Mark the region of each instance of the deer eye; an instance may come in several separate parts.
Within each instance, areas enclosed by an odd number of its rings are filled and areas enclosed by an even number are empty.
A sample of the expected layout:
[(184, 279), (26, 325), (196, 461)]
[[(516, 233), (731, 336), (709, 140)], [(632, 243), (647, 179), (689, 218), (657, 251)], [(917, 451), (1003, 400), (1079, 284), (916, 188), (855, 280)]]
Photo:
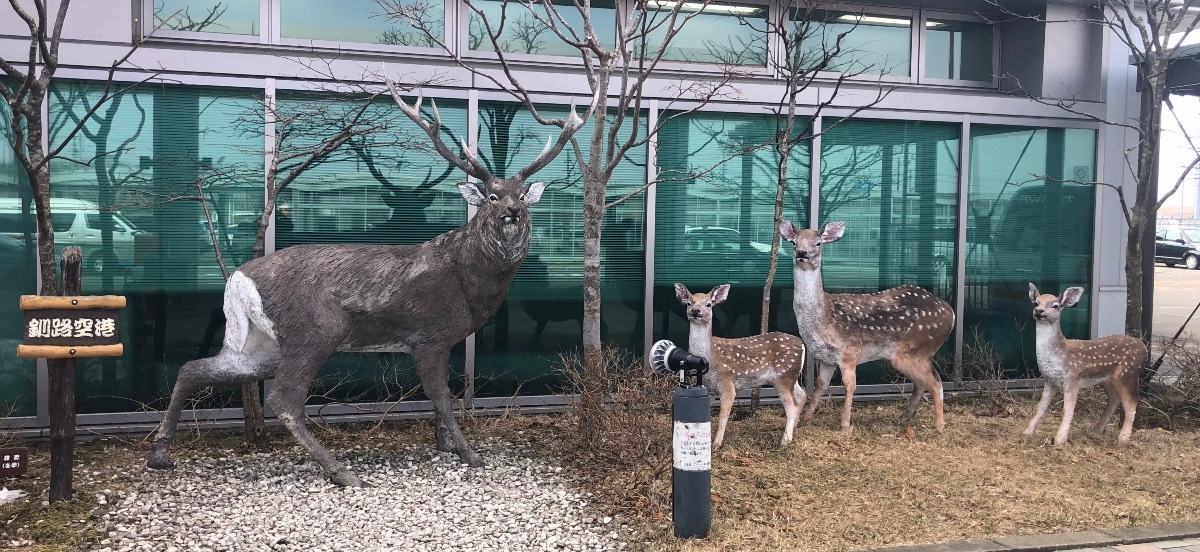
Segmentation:
[(1060, 308), (1060, 304), (1058, 303), (1053, 303), (1051, 306), (1051, 307), (1056, 309)]
[(488, 196), (489, 201), (493, 202), (493, 203), (497, 202), (499, 198), (496, 194), (493, 193)]

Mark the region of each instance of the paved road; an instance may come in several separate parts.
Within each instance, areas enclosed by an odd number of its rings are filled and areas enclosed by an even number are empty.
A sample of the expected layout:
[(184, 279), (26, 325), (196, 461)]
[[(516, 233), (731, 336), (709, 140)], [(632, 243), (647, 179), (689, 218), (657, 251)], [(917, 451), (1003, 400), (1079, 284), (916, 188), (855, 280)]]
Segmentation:
[[(1161, 265), (1156, 265), (1155, 274), (1155, 293), (1153, 331), (1156, 336), (1172, 337), (1200, 300), (1200, 270), (1189, 270), (1178, 265), (1172, 269)], [(1200, 337), (1200, 311), (1185, 328), (1184, 336), (1190, 334), (1194, 337)]]
[(1155, 542), (1140, 544), (1120, 545), (1108, 547), (1068, 549), (1064, 552), (1200, 552), (1200, 539), (1187, 539), (1183, 540), (1175, 540)]

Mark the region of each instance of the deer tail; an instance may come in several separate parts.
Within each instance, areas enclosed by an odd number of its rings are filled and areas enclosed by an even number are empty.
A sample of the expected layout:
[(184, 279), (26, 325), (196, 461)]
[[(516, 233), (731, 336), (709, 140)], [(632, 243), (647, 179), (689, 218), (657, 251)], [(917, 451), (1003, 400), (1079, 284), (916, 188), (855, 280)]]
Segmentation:
[(253, 281), (238, 270), (230, 278), (226, 285), (223, 308), (226, 319), (225, 346), (237, 352), (246, 352), (251, 330), (256, 329), (274, 339), (273, 325), (263, 310), (262, 299)]

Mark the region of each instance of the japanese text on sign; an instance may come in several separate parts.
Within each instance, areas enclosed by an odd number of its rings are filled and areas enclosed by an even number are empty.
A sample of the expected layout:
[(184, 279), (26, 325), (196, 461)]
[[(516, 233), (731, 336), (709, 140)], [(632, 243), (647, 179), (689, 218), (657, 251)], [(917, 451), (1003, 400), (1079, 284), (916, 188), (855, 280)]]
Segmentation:
[(711, 469), (711, 422), (694, 423), (675, 421), (673, 435), (674, 468), (685, 471), (706, 471)]
[(110, 338), (116, 336), (116, 321), (112, 318), (82, 318), (78, 319), (56, 318), (34, 318), (28, 322), (27, 336), (31, 338), (77, 337), (95, 337)]

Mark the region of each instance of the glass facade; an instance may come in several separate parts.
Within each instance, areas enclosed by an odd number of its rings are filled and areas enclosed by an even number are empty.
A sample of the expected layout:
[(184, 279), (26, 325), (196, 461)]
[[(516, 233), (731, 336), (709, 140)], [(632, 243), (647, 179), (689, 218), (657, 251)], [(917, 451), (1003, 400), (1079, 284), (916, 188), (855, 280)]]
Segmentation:
[[(552, 393), (560, 390), (561, 380), (556, 372), (560, 353), (580, 348), (583, 313), (582, 271), (583, 267), (583, 178), (570, 145), (561, 154), (534, 178), (548, 183), (539, 203), (530, 208), (533, 230), (529, 252), (510, 289), (508, 298), (490, 322), (476, 333), (476, 396), (486, 397)], [(605, 212), (601, 239), (602, 317), (602, 340), (641, 353), (643, 342), (642, 308), (643, 300), (645, 199), (640, 195)], [(558, 128), (541, 126), (518, 103), (480, 102), (479, 156), (497, 176), (509, 175), (530, 163), (542, 150), (547, 134), (557, 137)], [(646, 147), (633, 148), (614, 173), (606, 191), (611, 202), (644, 185), (646, 178)], [(566, 117), (565, 107), (538, 106), (545, 116)], [(583, 145), (593, 130), (590, 122), (576, 134)]]
[[(21, 340), (24, 321), (23, 313), (16, 308), (20, 295), (36, 293), (36, 224), (32, 198), (26, 175), (10, 145), (14, 139), (11, 112), (6, 102), (0, 105), (0, 136), (4, 141), (0, 154), (0, 416), (31, 416), (36, 414), (36, 360), (17, 358), (16, 349)], [(0, 79), (0, 87), (12, 84), (7, 79)]]
[(155, 28), (178, 31), (201, 32), (240, 35), (257, 35), (261, 32), (260, 11), (260, 2), (256, 0), (152, 0), (152, 20)]
[[(403, 17), (387, 13), (376, 0), (343, 0), (335, 3), (322, 0), (284, 0), (279, 3), (280, 37), (287, 39), (304, 39), (337, 42), (429, 47), (436, 47), (437, 43)], [(403, 4), (409, 15), (419, 20), (422, 26), (432, 32), (439, 42), (444, 37), (444, 1), (413, 0)]]
[(1088, 291), (1074, 308), (1064, 309), (1061, 325), (1068, 338), (1087, 338), (1093, 302), (1091, 279), (1095, 186), (1064, 181), (1089, 182), (1094, 179), (1096, 131), (1083, 129), (1043, 129), (1001, 126), (973, 125), (971, 131), (965, 299), (964, 362), (969, 370), (981, 344), (999, 356), (1008, 376), (1033, 377), (1037, 375), (1034, 353), (1034, 326), (1028, 294), (1028, 283), (1032, 282), (1044, 293), (1059, 294), (1068, 287), (1081, 286)]
[[(497, 41), (504, 53), (568, 56), (580, 56), (580, 50), (564, 42), (545, 22), (553, 20), (560, 32), (569, 37), (581, 37), (585, 35), (582, 14), (570, 1), (553, 2), (557, 7), (553, 16), (535, 2), (531, 8), (520, 2), (505, 0), (481, 0), (473, 3), (474, 7), (482, 12), (484, 19), (476, 12), (471, 11), (468, 38), (468, 49), (475, 51), (495, 51), (489, 33), (498, 33)], [(614, 1), (597, 0), (591, 3), (590, 11), (594, 30), (602, 44), (611, 48), (616, 38), (616, 11)], [(487, 27), (483, 22), (486, 18)]]
[[(684, 2), (672, 25), (670, 14), (676, 5), (674, 1), (660, 0), (647, 3), (646, 27), (652, 29), (646, 38), (646, 58), (654, 58), (661, 49), (670, 29), (678, 30), (666, 47), (661, 59), (668, 61), (730, 65), (765, 66), (767, 51), (767, 7), (763, 5), (711, 2), (706, 6), (701, 3)], [(702, 7), (704, 12), (697, 13)]]
[[(84, 253), (83, 288), (84, 294), (123, 294), (129, 299), (120, 321), (126, 355), (120, 358), (79, 360), (77, 371), (79, 412), (84, 413), (132, 411), (164, 399), (182, 362), (217, 351), (221, 343), (223, 275), (215, 253), (219, 249), (230, 271), (239, 259), (248, 258), (248, 244), (231, 236), (235, 225), (261, 213), (263, 172), (261, 125), (242, 126), (235, 122), (262, 109), (255, 91), (145, 84), (106, 103), (63, 150), (64, 156), (51, 163), (56, 246), (79, 245)], [(101, 95), (103, 84), (59, 80), (52, 89), (49, 104), (50, 144), (57, 145)], [(211, 212), (212, 230), (204, 208)]]
[[(778, 176), (778, 154), (774, 149), (758, 147), (771, 141), (777, 131), (776, 118), (767, 115), (700, 113), (671, 119), (660, 132), (657, 160), (662, 182), (657, 185), (656, 200), (654, 295), (654, 339), (670, 339), (677, 343), (687, 343), (688, 327), (683, 308), (674, 295), (673, 283), (683, 283), (694, 292), (706, 292), (720, 284), (731, 283), (730, 299), (717, 307), (713, 334), (720, 337), (741, 337), (760, 333), (762, 291), (769, 264)], [(802, 227), (808, 225), (809, 202), (810, 148), (804, 142), (795, 148), (789, 161), (788, 186), (784, 202), (784, 218)], [(789, 249), (785, 241), (775, 279), (768, 329), (796, 333), (797, 329), (790, 299), (793, 282)]]
[(927, 19), (925, 26), (925, 76), (929, 78), (990, 82), (994, 77), (993, 62), (993, 26), (987, 23), (951, 20)]
[[(823, 249), (823, 281), (828, 292), (868, 293), (905, 284), (918, 285), (954, 305), (960, 154), (960, 124), (855, 119), (828, 121), (822, 140), (819, 224), (838, 219), (848, 224), (843, 238)], [(887, 383), (895, 379), (891, 372), (881, 370), (883, 363), (872, 363), (859, 369), (859, 383)], [(942, 348), (939, 361), (944, 365), (953, 360), (954, 336)]]
[(910, 76), (912, 17), (896, 15), (873, 15), (860, 12), (812, 10), (806, 16), (808, 20), (807, 27), (802, 27), (800, 31), (810, 38), (801, 45), (803, 65), (811, 68), (828, 54), (838, 50), (838, 54), (832, 58), (827, 70), (852, 74)]

